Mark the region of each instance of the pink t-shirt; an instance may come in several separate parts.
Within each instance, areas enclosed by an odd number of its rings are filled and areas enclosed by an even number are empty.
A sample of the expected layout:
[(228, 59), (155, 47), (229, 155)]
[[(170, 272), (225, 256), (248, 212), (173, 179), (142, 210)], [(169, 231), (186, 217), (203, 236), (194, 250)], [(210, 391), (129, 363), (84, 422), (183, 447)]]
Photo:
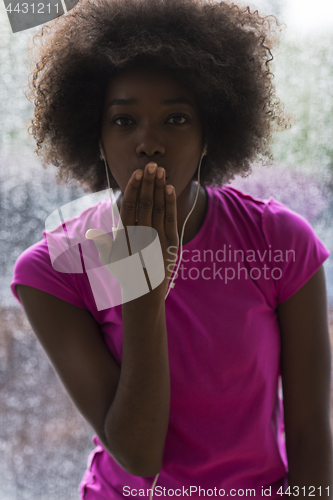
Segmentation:
[[(231, 496), (238, 498), (252, 495), (245, 490), (254, 489), (257, 497), (262, 495), (262, 487), (273, 498), (281, 498), (277, 491), (284, 491), (287, 486), (287, 463), (284, 437), (283, 408), (281, 395), (280, 338), (276, 309), (278, 303), (285, 301), (301, 288), (325, 261), (329, 253), (306, 220), (274, 199), (264, 201), (256, 199), (230, 186), (207, 187), (208, 201), (206, 217), (197, 235), (183, 247), (183, 258), (175, 286), (166, 299), (166, 309), (171, 385), (171, 404), (169, 426), (165, 446), (163, 464), (154, 493), (154, 498), (177, 496), (181, 498), (193, 498)], [(72, 273), (62, 273), (52, 268), (44, 231), (44, 239), (27, 249), (18, 259), (15, 267), (12, 290), (16, 298), (15, 284), (30, 285), (90, 311), (97, 322), (109, 348), (120, 366), (122, 357), (122, 305), (102, 309), (97, 307), (87, 273), (77, 269)], [(86, 500), (117, 499), (140, 497), (148, 498), (153, 479), (134, 476), (124, 471), (105, 450), (96, 436), (92, 439), (97, 446), (88, 457), (88, 466), (80, 485), (81, 498)], [(76, 234), (81, 231), (83, 243), (86, 229), (101, 227), (110, 217), (110, 202), (103, 201), (83, 212), (80, 217), (66, 223), (69, 238), (71, 222), (75, 226)]]

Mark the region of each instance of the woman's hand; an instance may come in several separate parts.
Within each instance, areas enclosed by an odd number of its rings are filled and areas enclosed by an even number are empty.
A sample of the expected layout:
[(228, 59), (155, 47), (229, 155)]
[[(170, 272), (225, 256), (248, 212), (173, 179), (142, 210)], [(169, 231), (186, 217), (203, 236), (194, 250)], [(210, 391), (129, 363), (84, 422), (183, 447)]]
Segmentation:
[[(127, 228), (132, 225), (151, 227), (157, 231), (163, 255), (165, 272), (165, 277), (162, 283), (155, 289), (165, 297), (172, 273), (166, 264), (167, 260), (167, 249), (171, 246), (178, 248), (179, 242), (177, 227), (176, 196), (173, 186), (165, 186), (165, 171), (155, 163), (148, 163), (144, 171), (136, 170), (132, 175), (127, 185), (121, 202), (120, 215), (124, 230), (118, 230), (114, 242), (108, 234), (96, 229), (87, 230), (86, 237), (94, 240), (99, 251), (99, 258), (104, 265), (120, 260), (128, 256), (128, 233)], [(171, 193), (167, 192), (171, 187)]]

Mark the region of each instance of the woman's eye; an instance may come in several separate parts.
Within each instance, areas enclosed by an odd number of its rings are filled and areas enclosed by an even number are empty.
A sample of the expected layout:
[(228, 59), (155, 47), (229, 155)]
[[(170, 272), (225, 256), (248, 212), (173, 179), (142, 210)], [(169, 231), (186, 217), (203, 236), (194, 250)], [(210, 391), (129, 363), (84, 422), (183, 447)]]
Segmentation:
[[(130, 118), (123, 116), (125, 117), (118, 117), (113, 120), (113, 124), (114, 123), (119, 126), (125, 126), (129, 125), (134, 122)], [(172, 122), (172, 123), (177, 125), (181, 125), (187, 122), (188, 120), (185, 116), (181, 115), (175, 115), (168, 120), (168, 123)]]
[(169, 122), (174, 119), (174, 124), (181, 125), (187, 122), (188, 121), (187, 118), (181, 115), (176, 115), (172, 117), (168, 120)]
[(118, 125), (123, 126), (129, 125), (130, 124), (128, 123), (133, 121), (127, 117), (119, 117), (115, 119), (114, 118), (113, 123), (114, 123)]

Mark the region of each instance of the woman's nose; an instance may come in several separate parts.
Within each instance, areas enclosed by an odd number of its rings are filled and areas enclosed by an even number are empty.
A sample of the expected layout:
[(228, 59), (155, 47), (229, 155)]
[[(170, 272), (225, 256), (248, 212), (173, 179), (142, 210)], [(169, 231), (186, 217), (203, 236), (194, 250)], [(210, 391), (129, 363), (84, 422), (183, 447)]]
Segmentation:
[(160, 139), (155, 135), (151, 133), (147, 133), (142, 137), (138, 143), (136, 148), (136, 152), (138, 156), (157, 157), (164, 155), (165, 151), (165, 147)]

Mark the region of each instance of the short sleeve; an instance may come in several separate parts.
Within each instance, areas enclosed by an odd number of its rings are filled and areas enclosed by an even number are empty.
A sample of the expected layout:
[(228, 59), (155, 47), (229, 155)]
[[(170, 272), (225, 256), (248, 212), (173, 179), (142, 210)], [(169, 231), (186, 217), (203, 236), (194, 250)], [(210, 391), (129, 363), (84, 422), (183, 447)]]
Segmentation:
[(14, 267), (13, 278), (11, 285), (11, 290), (16, 299), (21, 303), (17, 294), (16, 285), (20, 284), (33, 287), (48, 293), (79, 307), (86, 309), (86, 307), (78, 292), (78, 288), (75, 281), (75, 277), (70, 273), (64, 273), (56, 271), (52, 266), (47, 243), (45, 238), (24, 251), (17, 260)]
[(263, 214), (263, 230), (268, 247), (269, 265), (271, 268), (271, 275), (274, 280), (277, 291), (278, 303), (283, 302), (288, 299), (300, 289), (316, 272), (330, 255), (329, 251), (315, 233), (311, 225), (301, 216), (288, 208), (284, 205), (271, 198), (266, 204)]

